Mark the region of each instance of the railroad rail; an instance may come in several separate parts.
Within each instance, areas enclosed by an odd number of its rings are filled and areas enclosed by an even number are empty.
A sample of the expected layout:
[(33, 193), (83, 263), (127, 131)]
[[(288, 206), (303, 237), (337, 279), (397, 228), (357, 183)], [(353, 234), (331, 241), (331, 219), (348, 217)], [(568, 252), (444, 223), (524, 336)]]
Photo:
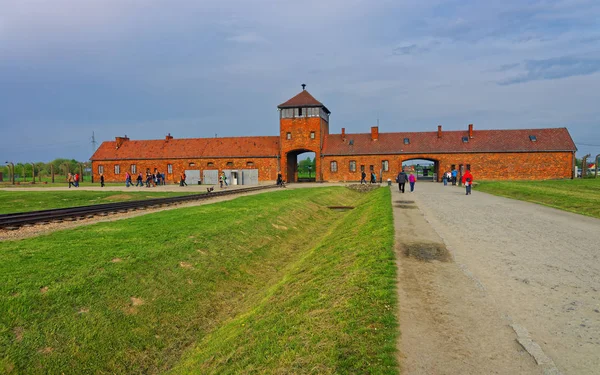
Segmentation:
[(166, 206), (191, 201), (206, 200), (212, 198), (264, 190), (276, 187), (276, 185), (267, 185), (255, 187), (227, 190), (180, 196), (129, 201), (64, 208), (5, 214), (0, 214), (0, 229), (16, 230), (23, 226), (65, 221), (73, 221), (90, 218), (97, 216), (107, 216), (108, 214), (121, 213), (142, 209)]

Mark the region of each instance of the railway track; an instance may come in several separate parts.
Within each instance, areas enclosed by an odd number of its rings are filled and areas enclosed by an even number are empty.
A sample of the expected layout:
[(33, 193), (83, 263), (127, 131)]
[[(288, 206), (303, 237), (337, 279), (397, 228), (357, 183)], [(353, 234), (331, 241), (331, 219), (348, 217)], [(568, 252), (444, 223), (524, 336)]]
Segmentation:
[(168, 206), (185, 202), (212, 199), (210, 198), (239, 194), (249, 192), (264, 190), (276, 187), (276, 185), (268, 185), (266, 186), (261, 186), (190, 195), (160, 198), (101, 204), (46, 210), (6, 214), (0, 214), (0, 228), (8, 230), (16, 230), (22, 227), (37, 224), (44, 224), (56, 222), (71, 221), (92, 218), (96, 216), (106, 216), (110, 214), (121, 213), (137, 210), (143, 210), (149, 208)]

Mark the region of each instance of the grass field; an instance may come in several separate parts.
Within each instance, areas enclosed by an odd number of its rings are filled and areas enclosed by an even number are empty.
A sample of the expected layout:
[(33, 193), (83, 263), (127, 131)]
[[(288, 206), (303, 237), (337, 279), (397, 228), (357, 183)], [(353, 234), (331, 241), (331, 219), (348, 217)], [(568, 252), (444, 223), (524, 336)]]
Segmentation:
[(478, 184), (476, 189), (480, 191), (502, 196), (536, 203), (584, 215), (600, 218), (600, 179), (578, 179), (574, 180), (525, 181), (512, 182), (506, 181), (499, 182), (485, 181)]
[[(113, 373), (144, 374), (167, 373), (238, 374), (242, 373), (319, 374), (396, 374), (399, 368), (395, 358), (397, 332), (393, 222), (388, 188), (362, 194), (340, 187), (277, 191), (215, 204), (160, 212), (126, 220), (92, 225), (19, 241), (0, 241), (0, 373)], [(354, 209), (340, 213), (325, 208), (331, 205), (354, 205)]]
[(144, 190), (140, 191), (122, 192), (98, 191), (88, 191), (72, 189), (68, 191), (4, 191), (0, 190), (0, 214), (69, 207), (106, 203), (154, 198), (192, 194), (183, 192), (153, 192)]

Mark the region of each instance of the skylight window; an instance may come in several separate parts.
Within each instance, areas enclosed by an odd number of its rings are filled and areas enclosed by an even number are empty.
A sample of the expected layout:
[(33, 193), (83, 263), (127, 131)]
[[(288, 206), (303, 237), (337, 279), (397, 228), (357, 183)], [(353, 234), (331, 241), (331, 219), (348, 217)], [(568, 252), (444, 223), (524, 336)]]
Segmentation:
[(469, 137), (468, 136), (464, 136), (463, 138), (462, 136), (462, 142), (467, 143), (469, 141)]
[(530, 135), (529, 138), (531, 142), (535, 142), (537, 141), (537, 137), (534, 135)]
[(404, 144), (406, 145), (410, 144), (410, 139), (408, 138), (404, 138)]

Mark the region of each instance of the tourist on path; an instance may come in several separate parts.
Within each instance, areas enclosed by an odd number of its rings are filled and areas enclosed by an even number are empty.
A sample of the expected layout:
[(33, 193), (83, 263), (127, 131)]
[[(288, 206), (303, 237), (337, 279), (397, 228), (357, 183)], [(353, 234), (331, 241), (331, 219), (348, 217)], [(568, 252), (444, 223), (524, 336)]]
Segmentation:
[(101, 188), (102, 187), (106, 186), (105, 185), (105, 179), (103, 174), (101, 172), (100, 177)]
[(184, 171), (181, 175), (180, 184), (180, 186), (188, 186), (188, 184), (186, 182), (186, 175)]
[(375, 172), (371, 172), (371, 176), (370, 181), (371, 184), (375, 184), (376, 182), (376, 176)]
[(473, 177), (470, 171), (471, 170), (466, 170), (465, 174), (462, 177), (462, 182), (466, 188), (466, 195), (470, 195), (471, 193), (472, 185), (473, 181)]
[(131, 181), (131, 176), (129, 172), (126, 172), (126, 177), (125, 175), (126, 181), (126, 187), (130, 187)]
[(136, 186), (135, 184), (136, 188), (138, 186), (142, 187), (144, 186), (143, 181), (142, 172), (140, 172), (137, 177), (136, 182)]
[(74, 186), (74, 178), (72, 174), (70, 173), (68, 173), (68, 178), (67, 176), (68, 183), (68, 187), (71, 188), (71, 186)]
[(226, 177), (225, 172), (222, 172), (223, 181), (226, 187), (228, 186), (227, 179), (227, 175)]
[(360, 183), (363, 184), (364, 182), (364, 184), (368, 183), (366, 181), (366, 174), (364, 170), (361, 173), (361, 179)]
[(455, 167), (451, 172), (451, 178), (453, 187), (454, 186), (456, 185), (458, 172)]
[(74, 176), (74, 185), (75, 187), (79, 187), (79, 183), (80, 177), (78, 173), (77, 172)]
[(444, 186), (447, 186), (448, 180), (448, 172), (445, 172), (443, 175), (443, 182)]
[(277, 186), (281, 186), (282, 184), (282, 176), (281, 172), (278, 172), (277, 177)]
[(416, 179), (415, 175), (411, 172), (408, 178), (408, 179), (410, 186), (410, 191), (411, 193), (414, 192), (414, 188), (416, 180)]
[(399, 191), (403, 193), (405, 192), (405, 184), (408, 180), (408, 177), (404, 171), (403, 169), (398, 175), (396, 179), (399, 185)]

